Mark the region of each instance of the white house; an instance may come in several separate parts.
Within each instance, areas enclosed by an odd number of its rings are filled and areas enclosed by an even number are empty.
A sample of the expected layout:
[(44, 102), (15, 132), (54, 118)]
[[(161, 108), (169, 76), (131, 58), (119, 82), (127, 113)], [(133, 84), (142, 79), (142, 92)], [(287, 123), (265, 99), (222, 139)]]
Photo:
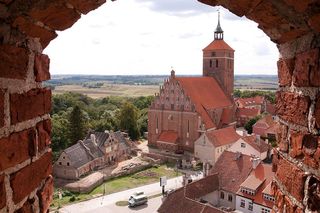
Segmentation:
[(263, 160), (267, 157), (268, 153), (268, 150), (271, 149), (270, 145), (268, 144), (259, 137), (261, 136), (255, 135), (251, 135), (247, 136), (243, 136), (228, 148), (228, 151), (235, 152), (241, 152), (241, 153), (246, 155), (259, 157), (262, 161)]
[(209, 165), (213, 166), (223, 152), (225, 150), (231, 147), (233, 143), (234, 143), (239, 140), (240, 136), (235, 131), (234, 127), (227, 127), (220, 129), (216, 130), (212, 130), (204, 132), (195, 142), (194, 149), (194, 153), (195, 157), (201, 161), (201, 162), (211, 164)]
[(274, 174), (272, 171), (271, 165), (267, 164), (260, 163), (255, 169), (254, 166), (252, 171), (245, 181), (241, 184), (236, 196), (236, 209), (244, 213), (270, 213), (274, 204), (274, 198), (271, 194), (271, 184)]

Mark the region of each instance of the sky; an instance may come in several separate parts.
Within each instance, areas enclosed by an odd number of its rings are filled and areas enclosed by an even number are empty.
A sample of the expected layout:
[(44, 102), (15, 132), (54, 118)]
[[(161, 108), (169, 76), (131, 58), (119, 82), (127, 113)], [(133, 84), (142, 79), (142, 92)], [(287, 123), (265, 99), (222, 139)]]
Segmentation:
[(214, 31), (217, 24), (218, 8), (221, 14), (221, 25), (224, 32), (224, 39), (235, 51), (235, 74), (277, 74), (276, 62), (279, 54), (275, 44), (266, 36), (264, 32), (257, 28), (257, 24), (244, 17), (238, 17), (222, 7), (213, 7), (200, 3), (195, 0), (118, 0), (113, 2), (109, 0), (104, 5), (86, 15), (82, 15), (81, 19), (70, 28), (58, 33), (58, 37), (52, 41), (44, 51), (51, 58), (50, 65), (51, 74), (124, 75), (168, 75), (173, 67), (177, 75), (202, 75), (202, 50), (214, 39)]

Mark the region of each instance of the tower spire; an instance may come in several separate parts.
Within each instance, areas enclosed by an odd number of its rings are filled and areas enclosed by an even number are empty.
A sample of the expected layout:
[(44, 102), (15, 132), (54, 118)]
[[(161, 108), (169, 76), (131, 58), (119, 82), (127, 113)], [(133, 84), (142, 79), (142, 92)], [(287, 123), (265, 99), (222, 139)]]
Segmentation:
[(218, 9), (218, 23), (214, 33), (214, 39), (217, 40), (223, 40), (223, 31), (220, 24), (220, 12)]

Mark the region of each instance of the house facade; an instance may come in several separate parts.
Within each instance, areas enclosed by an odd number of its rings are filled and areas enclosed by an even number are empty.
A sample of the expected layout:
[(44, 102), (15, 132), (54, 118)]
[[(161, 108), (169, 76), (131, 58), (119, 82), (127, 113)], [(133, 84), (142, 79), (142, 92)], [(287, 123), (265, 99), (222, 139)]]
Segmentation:
[(259, 135), (248, 135), (242, 137), (233, 144), (228, 148), (228, 151), (235, 152), (239, 152), (245, 155), (258, 157), (262, 160), (266, 159), (268, 156), (268, 151), (272, 150), (271, 149), (271, 146), (261, 139)]
[(227, 127), (219, 129), (207, 131), (205, 132), (196, 140), (195, 145), (195, 149), (194, 154), (195, 158), (200, 160), (203, 164), (209, 163), (212, 167), (223, 152), (225, 150), (226, 150), (232, 146), (236, 141), (240, 139), (240, 137), (236, 132), (234, 128), (235, 127)]
[(90, 172), (95, 170), (115, 163), (119, 161), (127, 159), (130, 155), (131, 151), (131, 148), (129, 140), (126, 136), (126, 133), (118, 132), (107, 132), (93, 132), (89, 133), (83, 141), (79, 141), (75, 144), (68, 148), (63, 151), (53, 166), (53, 171), (54, 177), (66, 179), (78, 179), (82, 176)]
[(278, 124), (275, 119), (272, 115), (266, 115), (255, 123), (252, 127), (253, 133), (260, 135), (263, 137), (276, 140), (276, 137), (278, 128)]
[(174, 151), (179, 150), (194, 152), (194, 143), (200, 136), (203, 131), (222, 128), (228, 126), (235, 125), (235, 106), (231, 98), (233, 89), (234, 73), (234, 51), (223, 39), (223, 32), (221, 28), (219, 19), (214, 39), (207, 47), (203, 49), (203, 77), (176, 77), (175, 71), (171, 71), (170, 77), (164, 81), (163, 86), (160, 86), (160, 91), (155, 95), (155, 99), (149, 108), (148, 115), (148, 144), (157, 148)]

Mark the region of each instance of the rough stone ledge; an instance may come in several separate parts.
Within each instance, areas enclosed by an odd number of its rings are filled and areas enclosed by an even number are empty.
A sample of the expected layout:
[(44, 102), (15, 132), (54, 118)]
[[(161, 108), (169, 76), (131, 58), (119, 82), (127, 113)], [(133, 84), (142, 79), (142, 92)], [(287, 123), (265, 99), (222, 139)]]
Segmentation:
[(318, 177), (320, 176), (320, 170), (318, 169), (314, 169), (310, 167), (303, 163), (304, 162), (295, 158), (292, 158), (289, 154), (281, 152), (281, 151), (276, 152), (284, 158), (284, 159), (293, 164), (298, 165), (296, 166), (305, 172), (311, 175), (314, 175)]
[(295, 198), (285, 190), (285, 188), (281, 182), (275, 177), (273, 179), (276, 183), (279, 188), (279, 189), (282, 193), (284, 195), (289, 198), (291, 202), (297, 206), (302, 209), (304, 209), (304, 205), (298, 201), (295, 199), (297, 198)]
[(36, 89), (43, 88), (41, 82), (27, 82), (24, 80), (20, 80), (4, 78), (0, 78), (0, 88), (5, 89), (7, 89), (9, 93), (23, 93), (28, 91), (32, 89)]
[(15, 132), (19, 132), (27, 129), (35, 127), (37, 123), (38, 123), (45, 120), (50, 119), (50, 115), (49, 114), (45, 114), (45, 115), (38, 117), (25, 121), (18, 123), (9, 127), (10, 128), (6, 127), (0, 129), (0, 135), (3, 137), (8, 137), (11, 133)]
[(295, 124), (282, 119), (279, 117), (279, 121), (280, 123), (285, 125), (289, 127), (290, 129), (298, 131), (308, 131), (308, 128), (307, 127)]
[(289, 92), (298, 94), (300, 96), (306, 96), (310, 97), (311, 100), (315, 100), (318, 94), (319, 92), (320, 94), (320, 88), (318, 87), (296, 87), (292, 85), (293, 86), (280, 87), (279, 86), (278, 91), (283, 92)]

